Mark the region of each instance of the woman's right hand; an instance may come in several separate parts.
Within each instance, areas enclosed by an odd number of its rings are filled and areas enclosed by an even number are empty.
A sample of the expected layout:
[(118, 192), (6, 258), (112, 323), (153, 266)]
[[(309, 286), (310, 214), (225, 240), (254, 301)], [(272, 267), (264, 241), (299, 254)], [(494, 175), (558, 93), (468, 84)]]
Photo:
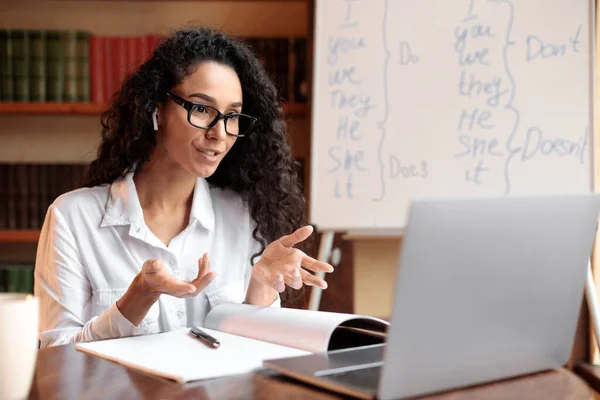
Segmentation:
[(138, 273), (122, 298), (117, 301), (116, 305), (123, 316), (136, 326), (142, 321), (152, 306), (158, 299), (161, 294), (166, 294), (181, 298), (196, 296), (214, 279), (215, 273), (210, 271), (210, 261), (205, 253), (204, 256), (198, 260), (198, 274), (196, 278), (190, 282), (186, 282), (178, 278), (172, 274), (161, 260), (153, 259), (147, 260), (142, 267), (142, 270)]
[(183, 281), (171, 273), (169, 271), (162, 260), (156, 259), (151, 259), (145, 262), (139, 275), (140, 279), (141, 290), (148, 294), (166, 294), (181, 298), (196, 296), (211, 282), (216, 273), (210, 271), (210, 262), (206, 253), (198, 261), (198, 274), (196, 278), (190, 282)]

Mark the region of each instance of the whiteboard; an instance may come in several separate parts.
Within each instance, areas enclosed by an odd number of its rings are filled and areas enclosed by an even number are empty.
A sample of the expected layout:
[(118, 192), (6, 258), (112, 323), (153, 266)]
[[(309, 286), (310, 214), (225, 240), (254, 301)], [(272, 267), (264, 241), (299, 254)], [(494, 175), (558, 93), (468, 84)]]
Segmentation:
[(315, 49), (312, 114), (311, 196), (310, 219), (320, 230), (403, 228), (410, 199), (420, 196), (473, 196), (589, 192), (593, 186), (592, 102), (593, 90), (593, 0), (316, 0)]

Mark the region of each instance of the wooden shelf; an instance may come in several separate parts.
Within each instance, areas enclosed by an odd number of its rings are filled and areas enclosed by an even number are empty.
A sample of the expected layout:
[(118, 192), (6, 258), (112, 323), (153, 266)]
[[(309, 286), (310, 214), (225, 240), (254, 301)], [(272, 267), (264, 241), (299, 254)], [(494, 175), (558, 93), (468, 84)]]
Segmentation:
[(93, 115), (100, 114), (104, 109), (104, 104), (82, 103), (60, 103), (48, 102), (42, 103), (14, 102), (0, 102), (0, 113), (9, 114), (84, 114)]
[[(299, 3), (307, 3), (308, 0), (227, 0), (230, 2), (257, 2), (261, 1), (274, 2)], [(154, 2), (169, 1), (167, 0), (106, 0), (106, 2), (115, 2), (115, 3), (127, 1), (144, 2)], [(206, 1), (204, 2), (211, 1), (215, 1), (213, 0), (182, 0), (185, 1), (194, 1), (199, 2)], [(65, 1), (71, 1), (75, 2), (86, 1), (87, 0), (67, 0)], [(88, 0), (87, 1), (95, 1), (93, 0)]]
[[(105, 109), (106, 105), (95, 103), (59, 103), (51, 102), (41, 103), (25, 102), (0, 102), (0, 114), (67, 114), (90, 115), (100, 115)], [(304, 103), (291, 103), (282, 105), (286, 115), (295, 116), (307, 115), (308, 104)]]
[(0, 230), (0, 243), (35, 243), (39, 240), (40, 230)]

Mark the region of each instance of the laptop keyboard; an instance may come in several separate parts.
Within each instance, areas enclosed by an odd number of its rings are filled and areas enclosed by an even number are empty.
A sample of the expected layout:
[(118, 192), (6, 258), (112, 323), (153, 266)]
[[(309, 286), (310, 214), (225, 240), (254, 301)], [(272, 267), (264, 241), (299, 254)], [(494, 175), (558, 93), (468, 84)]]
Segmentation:
[(376, 392), (381, 374), (381, 366), (377, 366), (375, 367), (370, 367), (323, 375), (320, 377), (323, 379), (327, 379), (346, 386), (353, 386), (365, 391), (372, 392)]

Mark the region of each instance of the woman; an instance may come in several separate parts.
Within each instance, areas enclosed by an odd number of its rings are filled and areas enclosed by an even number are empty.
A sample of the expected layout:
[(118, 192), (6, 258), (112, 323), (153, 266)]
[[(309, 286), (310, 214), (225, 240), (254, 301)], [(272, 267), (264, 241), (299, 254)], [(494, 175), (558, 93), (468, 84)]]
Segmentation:
[(179, 31), (162, 43), (136, 73), (126, 79), (102, 120), (102, 141), (83, 188), (62, 195), (49, 207), (38, 245), (35, 292), (40, 299), (40, 347), (74, 342), (151, 333), (202, 324), (209, 309), (223, 302), (247, 303), (262, 306), (280, 306), (279, 294), (287, 287), (299, 290), (304, 284), (326, 288), (326, 283), (306, 270), (332, 272), (331, 265), (314, 260), (292, 246), (310, 237), (312, 227), (301, 227), (304, 208), (275, 88), (251, 51), (242, 42), (205, 28)]

